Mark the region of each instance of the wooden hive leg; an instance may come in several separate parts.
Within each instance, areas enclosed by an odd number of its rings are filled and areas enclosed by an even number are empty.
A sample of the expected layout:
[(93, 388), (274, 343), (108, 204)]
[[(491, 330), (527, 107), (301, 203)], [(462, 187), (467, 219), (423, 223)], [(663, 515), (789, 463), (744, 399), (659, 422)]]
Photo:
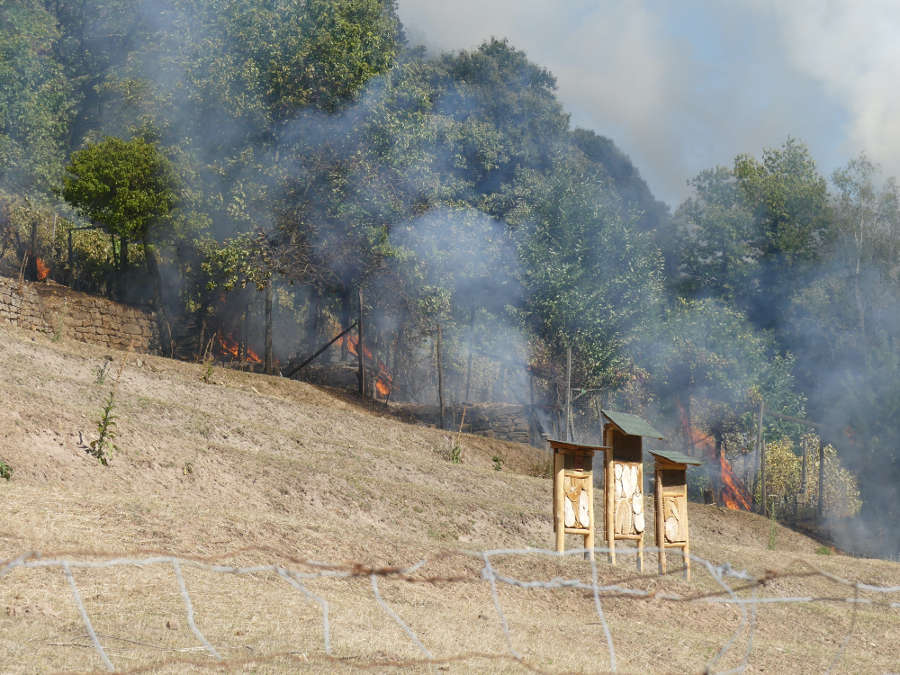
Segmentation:
[(562, 453), (554, 452), (554, 516), (556, 539), (556, 550), (561, 553), (564, 552), (565, 544), (565, 528), (564, 505), (565, 496), (564, 473), (564, 467), (565, 465)]
[(643, 572), (644, 564), (644, 549), (643, 536), (641, 532), (641, 536), (637, 543), (638, 544), (637, 567), (638, 572)]
[[(612, 458), (612, 450), (607, 450), (604, 454), (604, 463), (605, 519), (605, 527), (606, 539), (610, 564), (615, 565), (615, 500), (615, 479)], [(605, 445), (609, 446), (612, 438), (611, 430), (607, 430), (607, 441)]]
[(660, 470), (657, 468), (655, 475), (655, 493), (654, 497), (655, 509), (655, 517), (656, 545), (658, 549), (658, 557), (659, 575), (666, 575), (665, 541), (664, 536), (664, 511), (662, 489), (662, 482)]
[(593, 485), (593, 478), (591, 474), (587, 481), (588, 507), (589, 515), (588, 532), (584, 538), (584, 547), (589, 550), (586, 555), (586, 559), (593, 561), (595, 556), (594, 552), (595, 542), (594, 498)]
[(691, 577), (691, 564), (689, 543), (686, 541), (684, 546), (682, 550), (684, 558), (684, 576), (687, 581), (690, 581)]

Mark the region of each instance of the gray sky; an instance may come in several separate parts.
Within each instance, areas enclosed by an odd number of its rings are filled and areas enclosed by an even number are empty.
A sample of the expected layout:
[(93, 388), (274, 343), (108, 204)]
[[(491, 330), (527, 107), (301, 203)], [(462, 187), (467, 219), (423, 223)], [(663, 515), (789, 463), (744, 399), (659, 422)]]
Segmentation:
[(890, 175), (900, 175), (900, 3), (895, 0), (726, 0), (715, 2), (688, 0), (399, 0), (400, 14), (411, 42), (439, 51), (473, 48), (489, 37), (507, 38), (533, 61), (551, 70), (558, 79), (559, 96), (576, 124), (612, 138), (631, 157), (657, 197), (674, 206), (687, 194), (686, 180), (703, 169), (722, 164), (730, 166), (735, 155), (744, 152), (759, 156), (763, 148), (779, 146), (790, 134), (806, 142), (825, 176), (863, 150)]

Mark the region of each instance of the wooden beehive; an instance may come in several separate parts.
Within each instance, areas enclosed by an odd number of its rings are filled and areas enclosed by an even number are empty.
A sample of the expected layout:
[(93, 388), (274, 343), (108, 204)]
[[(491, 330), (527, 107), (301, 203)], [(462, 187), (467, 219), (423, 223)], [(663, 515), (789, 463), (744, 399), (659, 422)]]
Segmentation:
[(601, 446), (590, 446), (549, 439), (553, 454), (553, 487), (554, 529), (556, 536), (556, 550), (561, 553), (565, 550), (565, 534), (578, 534), (584, 536), (584, 548), (588, 550), (588, 557), (593, 560), (594, 533), (593, 456), (595, 452), (606, 450)]
[(700, 465), (701, 461), (678, 452), (653, 450), (651, 454), (655, 456), (655, 495), (656, 543), (658, 549), (659, 574), (666, 574), (666, 548), (680, 548), (683, 554), (685, 579), (690, 579), (690, 547), (689, 536), (686, 469), (688, 465)]
[(643, 535), (645, 527), (645, 517), (643, 487), (643, 437), (662, 439), (662, 435), (640, 417), (626, 413), (602, 410), (606, 424), (604, 428), (604, 445), (610, 448), (604, 455), (605, 531), (610, 563), (615, 564), (615, 541), (635, 541), (638, 549), (637, 566), (642, 572), (644, 558)]

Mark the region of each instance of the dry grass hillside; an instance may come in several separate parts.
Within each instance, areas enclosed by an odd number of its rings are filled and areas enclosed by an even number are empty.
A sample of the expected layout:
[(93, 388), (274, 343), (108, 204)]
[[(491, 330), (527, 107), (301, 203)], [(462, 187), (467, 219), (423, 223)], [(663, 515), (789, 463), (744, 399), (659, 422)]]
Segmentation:
[[(690, 504), (691, 534), (695, 555), (747, 573), (747, 581), (726, 574), (720, 581), (736, 591), (730, 596), (710, 570), (696, 562), (690, 584), (676, 572), (660, 579), (652, 552), (642, 576), (626, 556), (614, 568), (600, 555), (595, 570), (601, 590), (594, 601), (591, 565), (578, 556), (496, 555), (489, 560), (497, 576), (556, 584), (556, 588), (498, 583), (494, 597), (479, 550), (551, 547), (550, 481), (530, 475), (545, 458), (529, 447), (462, 435), (462, 464), (448, 462), (452, 433), (410, 426), (305, 383), (215, 368), (206, 382), (204, 366), (112, 351), (0, 327), (0, 458), (13, 468), (11, 481), (0, 480), (0, 562), (0, 670), (7, 672), (87, 671), (105, 669), (77, 605), (63, 562), (67, 562), (92, 629), (114, 668), (131, 672), (240, 671), (254, 672), (434, 670), (457, 672), (606, 672), (612, 667), (604, 626), (608, 626), (619, 672), (704, 672), (746, 667), (746, 672), (884, 672), (900, 668), (900, 592), (884, 593), (845, 585), (820, 573), (877, 586), (900, 585), (900, 565), (824, 554), (816, 542), (750, 514)], [(116, 446), (107, 468), (85, 452), (118, 369)], [(181, 560), (89, 567), (82, 563), (151, 558), (158, 553)], [(226, 574), (228, 566), (276, 566), (301, 575), (288, 580), (271, 569)], [(114, 360), (104, 383), (97, 384), (97, 373), (108, 355)], [(806, 601), (747, 604), (747, 599), (806, 598)], [(325, 652), (322, 605), (327, 606), (330, 655)], [(394, 573), (421, 560), (425, 563), (403, 574)]]

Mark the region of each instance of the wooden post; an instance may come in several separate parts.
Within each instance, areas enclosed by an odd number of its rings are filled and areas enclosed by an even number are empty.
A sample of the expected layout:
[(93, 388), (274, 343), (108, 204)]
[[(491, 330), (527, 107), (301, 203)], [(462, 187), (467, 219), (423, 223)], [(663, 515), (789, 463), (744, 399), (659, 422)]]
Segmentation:
[(762, 504), (762, 514), (766, 516), (768, 512), (767, 505), (766, 474), (766, 452), (763, 428), (765, 400), (761, 398), (758, 423), (758, 435), (757, 440), (760, 468), (760, 492)]
[(529, 444), (533, 446), (535, 445), (535, 438), (537, 434), (537, 426), (535, 416), (534, 380), (533, 373), (529, 372), (529, 392), (530, 396), (529, 417)]
[(365, 370), (364, 349), (364, 337), (363, 314), (363, 294), (361, 286), (358, 289), (358, 317), (357, 321), (358, 339), (357, 350), (359, 374), (358, 376), (359, 384), (359, 392), (360, 398), (366, 398), (366, 392)]
[[(595, 532), (596, 528), (595, 524), (594, 507), (594, 485), (593, 474), (587, 483), (587, 487), (589, 503), (589, 517), (590, 525), (588, 533), (585, 537), (585, 547), (588, 551), (585, 556), (586, 559), (593, 560), (595, 556), (594, 552), (595, 544)], [(592, 471), (593, 469), (593, 460), (592, 462)]]
[[(642, 529), (638, 534), (637, 546), (638, 550), (637, 561), (637, 568), (638, 572), (643, 572), (644, 564), (644, 546), (643, 537), (644, 533)], [(644, 495), (643, 464), (640, 464), (638, 468), (638, 489), (641, 495), (641, 499), (644, 500)]]
[(661, 470), (658, 464), (655, 468), (655, 497), (656, 507), (655, 512), (656, 542), (659, 550), (658, 554), (659, 572), (660, 575), (665, 575), (667, 571), (665, 547), (663, 489)]
[(803, 446), (802, 466), (801, 473), (801, 482), (800, 493), (805, 497), (808, 487), (808, 443), (804, 441)]
[(272, 279), (268, 278), (265, 289), (265, 333), (264, 356), (264, 372), (267, 374), (272, 374), (274, 370), (273, 363), (273, 348), (272, 344), (273, 332), (273, 300)]
[(474, 332), (475, 314), (475, 310), (473, 307), (470, 315), (469, 338), (467, 364), (465, 390), (465, 400), (467, 403), (470, 399), (470, 393), (471, 377), (473, 353)]
[(819, 485), (818, 494), (817, 517), (820, 521), (823, 517), (824, 507), (825, 477), (825, 464), (824, 445), (819, 441)]
[(565, 426), (565, 434), (566, 440), (570, 442), (573, 440), (572, 437), (570, 423), (571, 425), (571, 379), (572, 353), (571, 346), (567, 346), (566, 388)]
[(247, 348), (248, 344), (247, 337), (247, 315), (249, 300), (249, 298), (245, 303), (242, 311), (239, 330), (238, 351), (238, 356), (242, 368), (247, 359)]
[(438, 394), (440, 414), (440, 428), (445, 429), (445, 409), (443, 383), (442, 350), (442, 327), (439, 322), (437, 326), (436, 345), (436, 361), (438, 381)]
[(564, 486), (564, 457), (562, 453), (553, 448), (554, 466), (554, 521), (556, 537), (556, 550), (561, 553), (564, 551), (565, 541), (564, 502), (565, 497)]
[(690, 550), (689, 537), (682, 548), (684, 559), (684, 575), (686, 581), (690, 581), (691, 577), (691, 567)]
[(604, 432), (604, 445), (609, 448), (604, 454), (605, 506), (605, 534), (607, 543), (609, 560), (610, 564), (615, 565), (615, 478), (613, 460), (613, 435), (614, 431), (611, 425), (606, 425)]

